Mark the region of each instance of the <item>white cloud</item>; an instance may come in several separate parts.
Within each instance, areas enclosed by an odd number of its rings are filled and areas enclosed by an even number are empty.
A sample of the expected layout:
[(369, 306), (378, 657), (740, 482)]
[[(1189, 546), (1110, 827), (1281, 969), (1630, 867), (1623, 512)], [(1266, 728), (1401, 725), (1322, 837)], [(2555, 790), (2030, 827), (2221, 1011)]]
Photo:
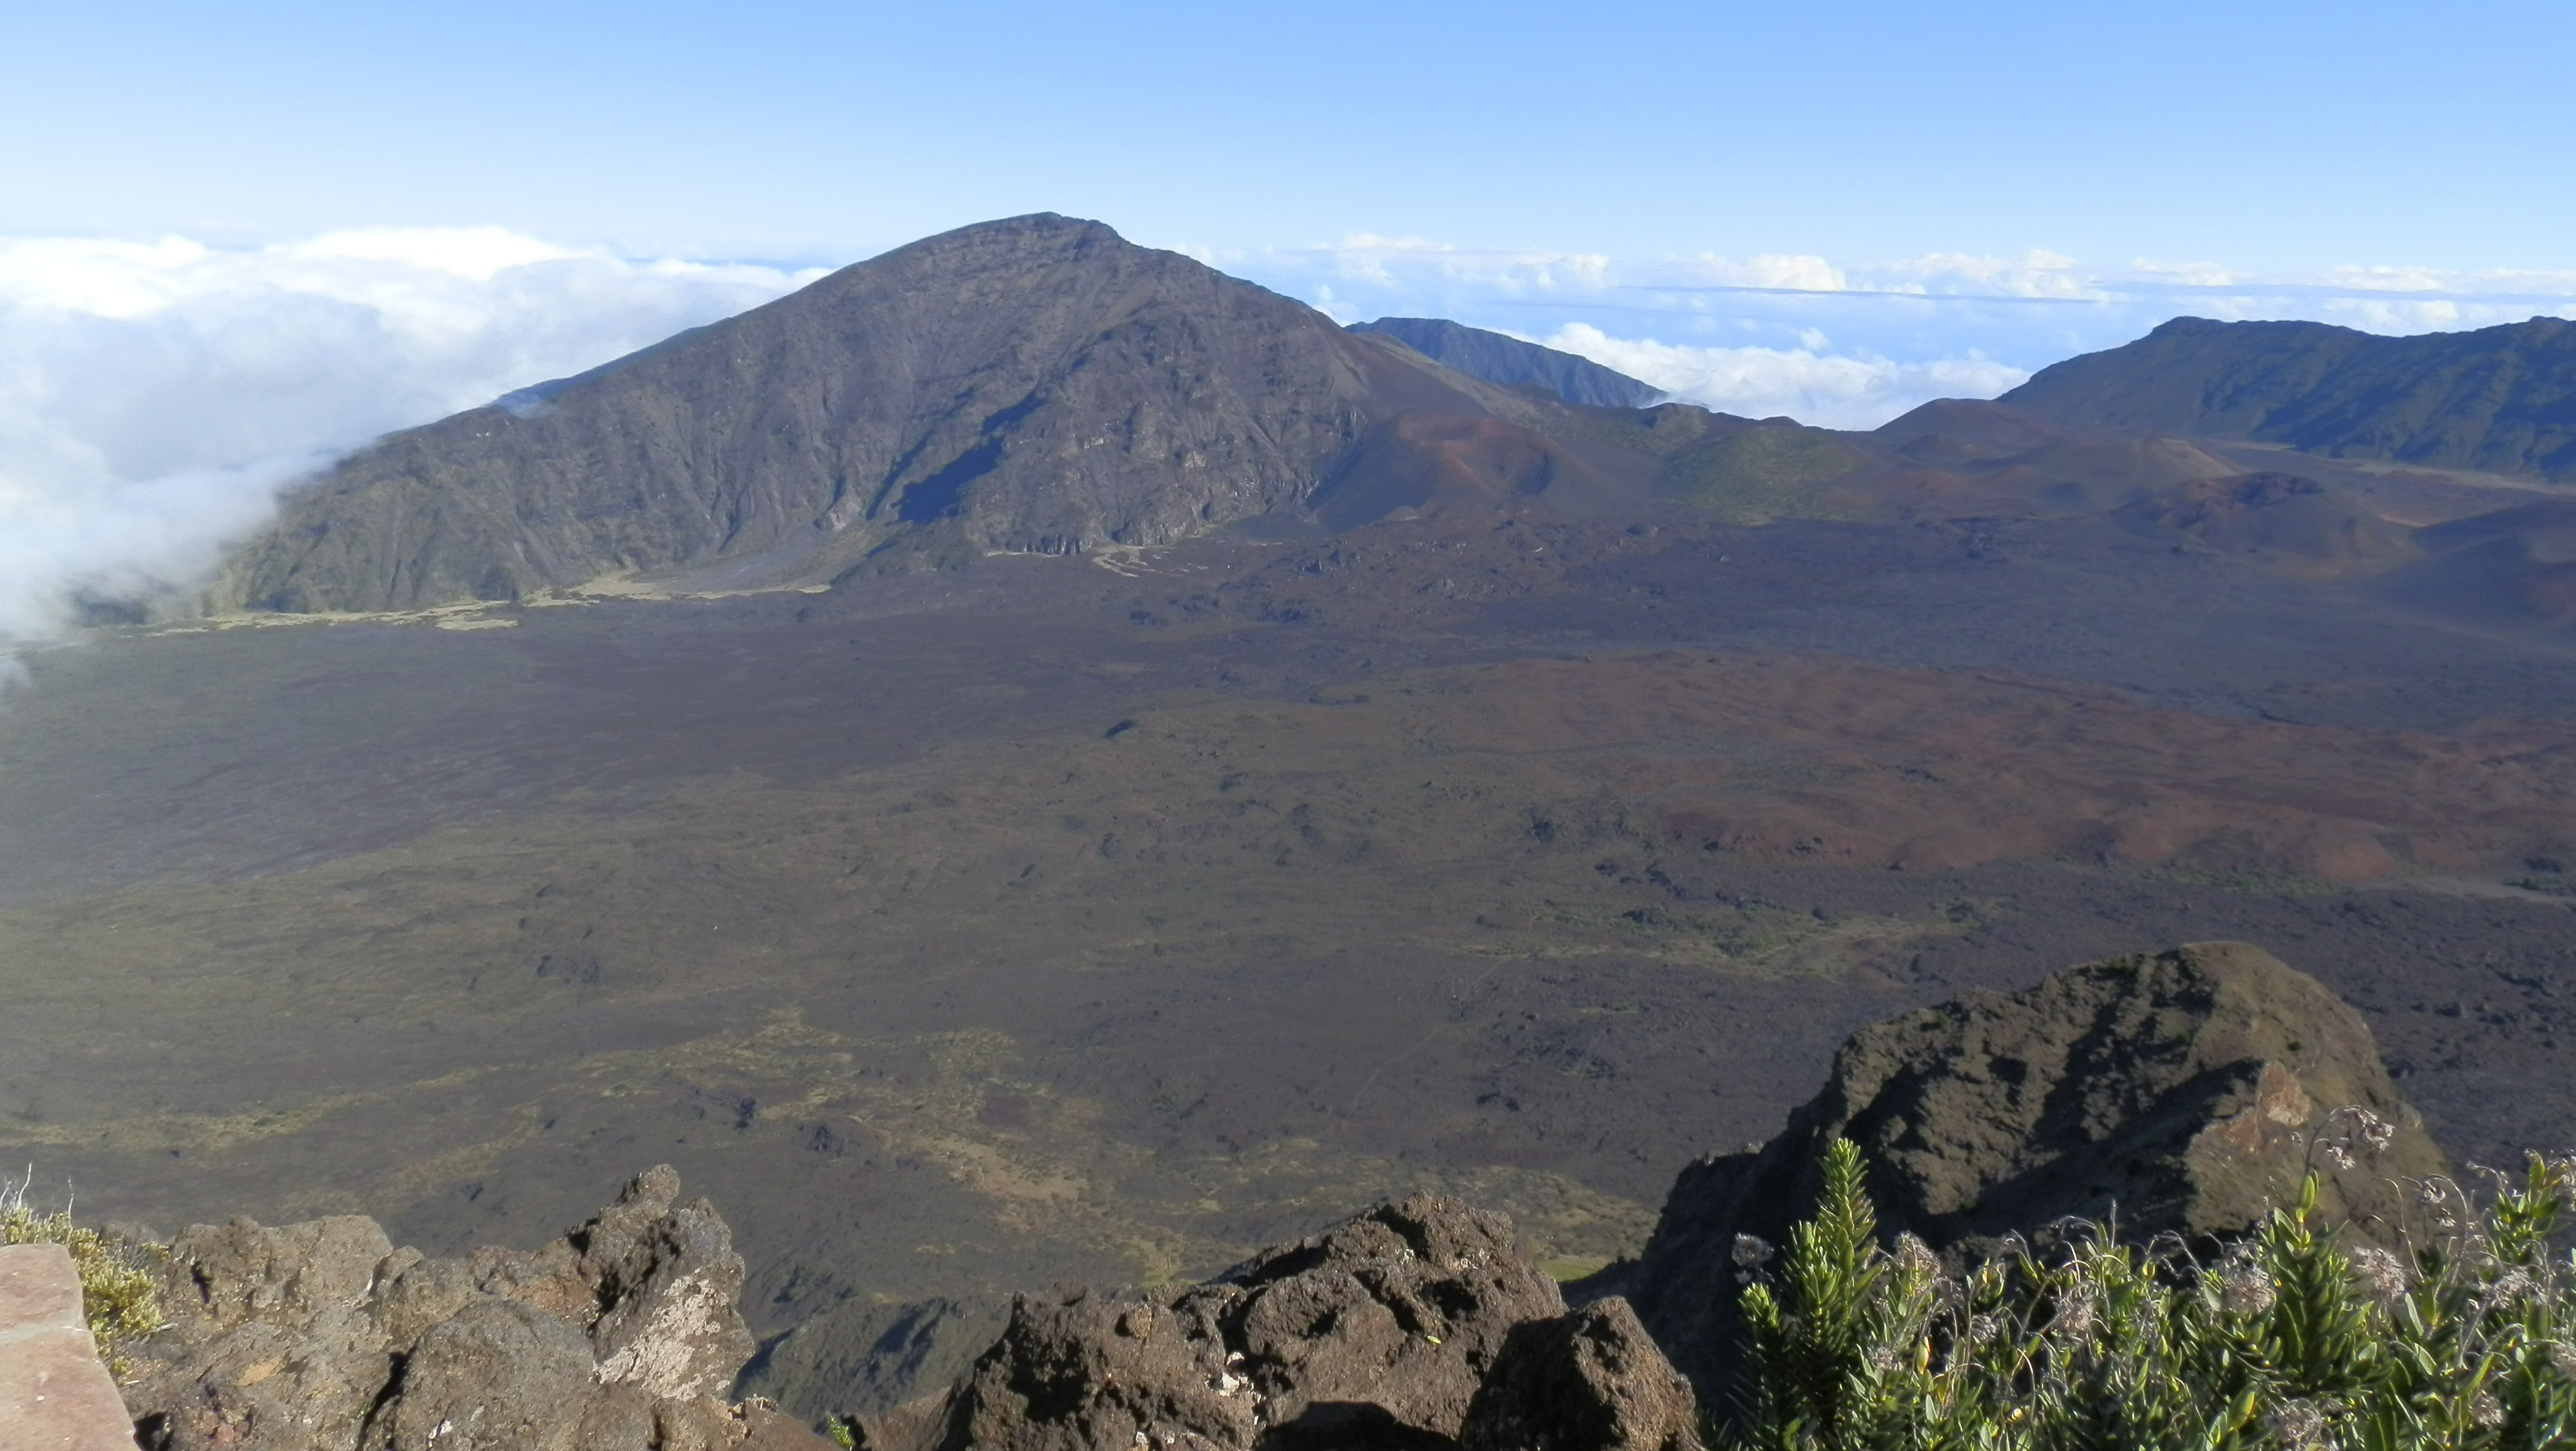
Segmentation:
[(2077, 259), (2042, 249), (2034, 249), (2017, 258), (1955, 253), (1934, 253), (1874, 269), (1892, 290), (1918, 291), (1938, 295), (2098, 301), (2107, 300), (2109, 293), (2078, 269)]
[(1840, 292), (1851, 286), (1845, 270), (1822, 257), (1800, 254), (1762, 254), (1740, 261), (1705, 252), (1687, 261), (1637, 269), (1642, 277), (1650, 276), (1662, 285), (1734, 287), (1789, 291)]
[(2537, 315), (2576, 319), (2576, 297), (2564, 300), (2527, 298), (2506, 302), (2483, 302), (2452, 297), (2410, 299), (2401, 295), (2387, 298), (2353, 297), (2330, 299), (2318, 311), (2321, 320), (2373, 332), (2397, 334), (2466, 330), (2525, 321)]
[(1614, 259), (1602, 254), (1533, 250), (1472, 250), (1424, 239), (1359, 233), (1332, 244), (1304, 248), (1228, 250), (1183, 243), (1173, 248), (1206, 264), (1238, 275), (1318, 277), (1359, 285), (1362, 290), (1384, 290), (1421, 295), (1464, 289), (1506, 295), (1576, 295), (1598, 291), (1613, 284)]
[(466, 228), (376, 228), (335, 232), (279, 249), (282, 255), (315, 260), (350, 260), (399, 263), (415, 271), (440, 272), (484, 282), (503, 270), (574, 257), (582, 254), (502, 228), (486, 226)]
[(2133, 261), (2129, 270), (2131, 274), (2143, 280), (2169, 283), (2186, 287), (2221, 288), (2234, 285), (2238, 279), (2233, 270), (2214, 262), (2171, 263), (2142, 258)]
[(60, 623), (68, 594), (86, 588), (128, 592), (181, 584), (207, 569), (225, 544), (259, 527), (278, 488), (383, 431), (424, 422), (534, 382), (579, 371), (674, 333), (773, 298), (817, 275), (772, 267), (621, 258), (490, 227), (346, 231), (254, 248), (214, 248), (189, 239), (0, 238), (0, 637), (37, 635)]
[(2457, 275), (2425, 267), (2346, 266), (2333, 269), (2328, 275), (2334, 285), (2348, 289), (2385, 292), (2428, 292), (2454, 290), (2461, 280)]
[(1787, 415), (1809, 424), (1845, 428), (1871, 428), (1936, 397), (1992, 397), (2027, 378), (2025, 371), (1975, 356), (1906, 363), (1871, 356), (1837, 355), (1803, 348), (1708, 347), (1614, 338), (1587, 324), (1570, 324), (1546, 340), (1549, 346), (1584, 356), (1663, 389), (1678, 398), (1729, 413), (1755, 417)]
[(45, 635), (62, 625), (67, 593), (84, 592), (111, 599), (133, 599), (180, 585), (214, 567), (225, 545), (255, 529), (269, 516), (278, 489), (329, 458), (318, 453), (235, 468), (191, 470), (143, 482), (110, 482), (71, 504), (39, 499), (0, 521), (0, 642)]

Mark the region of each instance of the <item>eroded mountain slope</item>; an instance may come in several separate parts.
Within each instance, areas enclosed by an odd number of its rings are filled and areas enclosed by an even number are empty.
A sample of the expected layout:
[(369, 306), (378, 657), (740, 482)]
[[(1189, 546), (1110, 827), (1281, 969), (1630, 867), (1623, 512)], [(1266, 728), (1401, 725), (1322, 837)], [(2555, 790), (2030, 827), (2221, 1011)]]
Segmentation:
[[(989, 553), (1055, 553), (1169, 542), (1225, 521), (1295, 508), (1326, 483), (1358, 498), (1386, 450), (1360, 448), (1371, 428), (1420, 412), (1472, 420), (1521, 445), (1533, 467), (1494, 482), (1505, 494), (1539, 491), (1582, 466), (1498, 415), (1527, 415), (1537, 404), (1441, 369), (1411, 351), (1345, 332), (1317, 311), (1174, 254), (1131, 245), (1101, 224), (1045, 215), (965, 228), (851, 267), (786, 298), (599, 368), (385, 440), (289, 498), (278, 525), (235, 556), (212, 599), (216, 610), (399, 610), (463, 599), (508, 599), (614, 574), (680, 570), (701, 587), (824, 581), (859, 570), (960, 564)], [(1430, 499), (1398, 489), (1376, 511)]]
[(2043, 418), (2073, 426), (2270, 442), (2325, 454), (2576, 480), (2576, 323), (2539, 316), (2527, 322), (2464, 332), (2387, 337), (2321, 323), (2290, 321), (2224, 322), (2179, 317), (2134, 343), (2054, 364), (2000, 400)]

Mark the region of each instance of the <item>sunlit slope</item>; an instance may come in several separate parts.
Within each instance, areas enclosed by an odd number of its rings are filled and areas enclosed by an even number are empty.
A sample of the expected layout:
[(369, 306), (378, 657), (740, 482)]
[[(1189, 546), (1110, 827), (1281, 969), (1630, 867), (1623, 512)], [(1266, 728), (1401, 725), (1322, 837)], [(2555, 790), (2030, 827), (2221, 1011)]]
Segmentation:
[(2576, 322), (2537, 316), (2526, 322), (2471, 331), (2390, 337), (2312, 322), (2220, 322), (2185, 317), (2163, 324), (2138, 342), (2054, 364), (1999, 401), (2063, 425), (2270, 442), (2337, 457), (2367, 458), (2576, 481)]

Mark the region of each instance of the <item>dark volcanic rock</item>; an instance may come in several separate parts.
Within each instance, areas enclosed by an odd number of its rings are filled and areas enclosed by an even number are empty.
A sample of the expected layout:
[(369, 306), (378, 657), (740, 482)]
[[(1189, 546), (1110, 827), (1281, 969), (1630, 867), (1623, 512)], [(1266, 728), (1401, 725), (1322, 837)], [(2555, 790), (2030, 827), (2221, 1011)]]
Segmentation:
[[(1940, 1249), (1975, 1248), (2015, 1232), (2038, 1233), (2065, 1217), (2115, 1218), (2124, 1237), (2222, 1235), (2247, 1228), (2313, 1164), (2326, 1172), (2323, 1209), (2364, 1237), (2392, 1232), (2407, 1212), (2398, 1179), (2446, 1172), (2444, 1159), (2390, 1083), (2362, 1018), (2314, 980), (2244, 943), (2209, 943), (2067, 969), (2016, 995), (1978, 992), (1862, 1030), (1839, 1050), (1829, 1083), (1767, 1146), (1699, 1161), (1680, 1174), (1643, 1256), (1602, 1274), (1589, 1287), (1626, 1292), (1664, 1350), (1709, 1394), (1731, 1358), (1739, 1234), (1775, 1242), (1814, 1205), (1821, 1151), (1837, 1135), (1864, 1150), (1883, 1232), (1912, 1231)], [(2391, 1127), (2387, 1145), (2348, 1172), (2333, 1171), (2334, 1141), (2362, 1126), (2346, 1108), (2366, 1110)]]
[(2522, 323), (2464, 332), (2388, 337), (2320, 323), (2291, 321), (2223, 322), (2184, 317), (2165, 323), (2137, 342), (2053, 364), (1999, 401), (2061, 425), (2256, 440), (2335, 456), (2390, 459), (2427, 465), (2576, 478), (2576, 323), (2541, 316)]
[(1352, 325), (1349, 331), (1387, 336), (1459, 373), (1503, 386), (1539, 388), (1570, 404), (1624, 408), (1645, 408), (1663, 396), (1663, 390), (1577, 355), (1443, 319), (1389, 317)]
[(1613, 1296), (1550, 1320), (1528, 1322), (1514, 1329), (1484, 1392), (1472, 1407), (1460, 1439), (1470, 1451), (1686, 1451), (1698, 1445), (1697, 1404), (1689, 1384), (1661, 1353), (1626, 1301)]
[(372, 1418), (364, 1444), (400, 1451), (428, 1451), (445, 1443), (481, 1448), (571, 1448), (581, 1443), (584, 1426), (607, 1434), (591, 1444), (641, 1444), (649, 1434), (650, 1404), (630, 1397), (601, 1395), (590, 1377), (594, 1362), (582, 1334), (564, 1321), (524, 1301), (490, 1298), (469, 1304), (425, 1332), (405, 1356), (398, 1391)]
[(1099, 223), (1042, 215), (967, 227), (852, 266), (786, 298), (599, 368), (384, 440), (289, 499), (278, 525), (237, 554), (210, 600), (214, 607), (294, 611), (404, 609), (468, 599), (509, 599), (614, 573), (680, 570), (693, 588), (825, 582), (852, 571), (963, 563), (990, 552), (1062, 553), (1169, 542), (1231, 520), (1296, 508), (1340, 470), (1370, 427), (1413, 412), (1482, 417), (1541, 405), (1439, 368), (1406, 349), (1348, 333), (1314, 310), (1173, 253), (1137, 247)]
[(744, 1272), (724, 1223), (704, 1200), (679, 1204), (679, 1177), (665, 1166), (641, 1176), (593, 1220), (533, 1254), (487, 1249), (453, 1261), (393, 1248), (373, 1220), (346, 1216), (269, 1229), (246, 1220), (188, 1230), (171, 1245), (162, 1294), (172, 1325), (132, 1353), (141, 1366), (125, 1397), (144, 1445), (169, 1451), (463, 1451), (622, 1451), (819, 1446), (819, 1439), (759, 1407), (720, 1402), (753, 1346), (734, 1305)]
[(860, 1422), (865, 1445), (874, 1448), (1095, 1448), (1104, 1451), (1207, 1445), (1234, 1448), (1528, 1446), (1675, 1448), (1693, 1444), (1693, 1407), (1687, 1389), (1617, 1301), (1568, 1315), (1554, 1283), (1519, 1257), (1508, 1220), (1427, 1195), (1380, 1207), (1313, 1238), (1262, 1254), (1209, 1283), (1159, 1295), (1102, 1295), (1075, 1286), (1017, 1300), (1005, 1334), (947, 1395)]

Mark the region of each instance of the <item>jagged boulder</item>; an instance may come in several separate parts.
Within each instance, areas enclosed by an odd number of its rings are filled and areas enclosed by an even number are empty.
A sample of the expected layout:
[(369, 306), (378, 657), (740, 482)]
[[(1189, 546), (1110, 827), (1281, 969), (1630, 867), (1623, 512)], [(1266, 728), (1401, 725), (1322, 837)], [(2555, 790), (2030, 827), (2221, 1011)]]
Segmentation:
[(1074, 1286), (1016, 1300), (1007, 1330), (948, 1393), (859, 1423), (871, 1451), (1163, 1451), (1167, 1448), (1576, 1447), (1672, 1451), (1695, 1445), (1690, 1391), (1618, 1304), (1568, 1315), (1555, 1284), (1518, 1255), (1510, 1221), (1441, 1197), (1421, 1196), (1378, 1207), (1318, 1236), (1264, 1253), (1206, 1284), (1155, 1294), (1099, 1294)]
[(1613, 1296), (1552, 1319), (1524, 1323), (1511, 1331), (1501, 1360), (1470, 1412), (1460, 1438), (1468, 1451), (1592, 1451), (1596, 1448), (1632, 1448), (1636, 1451), (1690, 1451), (1697, 1446), (1698, 1408), (1690, 1385), (1661, 1353), (1626, 1300)]
[(1861, 1030), (1838, 1051), (1828, 1085), (1767, 1145), (1690, 1164), (1679, 1176), (1645, 1252), (1578, 1287), (1577, 1293), (1625, 1293), (1667, 1354), (1710, 1396), (1722, 1392), (1735, 1340), (1733, 1306), (1750, 1257), (1739, 1236), (1774, 1242), (1815, 1204), (1820, 1154), (1833, 1137), (1851, 1138), (1864, 1152), (1883, 1233), (1913, 1232), (1937, 1248), (1970, 1254), (2010, 1233), (2040, 1234), (2064, 1219), (2115, 1219), (2124, 1236), (2224, 1236), (2251, 1226), (2312, 1167), (2324, 1173), (2323, 1211), (2364, 1241), (2392, 1238), (2409, 1212), (2403, 1180), (2446, 1173), (2446, 1160), (2391, 1084), (2365, 1021), (2321, 984), (2248, 944), (2219, 942), (2077, 966), (2012, 995), (1980, 991)]
[(394, 1248), (374, 1220), (343, 1216), (274, 1228), (246, 1220), (189, 1229), (171, 1244), (162, 1287), (171, 1326), (132, 1352), (140, 1367), (125, 1395), (143, 1445), (170, 1451), (676, 1451), (820, 1445), (818, 1437), (762, 1406), (722, 1402), (754, 1344), (734, 1306), (745, 1272), (723, 1221), (704, 1199), (681, 1204), (679, 1176), (665, 1165), (640, 1176), (594, 1219), (533, 1253), (488, 1248), (454, 1260)]

